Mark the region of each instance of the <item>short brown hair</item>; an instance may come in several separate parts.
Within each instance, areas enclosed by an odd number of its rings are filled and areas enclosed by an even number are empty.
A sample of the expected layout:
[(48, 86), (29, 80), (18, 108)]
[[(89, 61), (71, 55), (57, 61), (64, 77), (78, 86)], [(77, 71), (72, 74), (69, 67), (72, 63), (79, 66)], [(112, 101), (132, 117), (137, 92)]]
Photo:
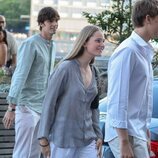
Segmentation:
[[(50, 7), (46, 7), (42, 8), (39, 12), (37, 19), (38, 25), (41, 26), (39, 25), (44, 23), (44, 21), (48, 20), (52, 21), (56, 20), (57, 22), (60, 18), (60, 17), (58, 13), (54, 8)], [(42, 29), (40, 26), (40, 31)]]
[(142, 27), (144, 22), (145, 17), (148, 15), (151, 17), (153, 17), (153, 18), (157, 16), (158, 14), (158, 0), (137, 0), (134, 5), (133, 8), (132, 16), (132, 20), (134, 27)]

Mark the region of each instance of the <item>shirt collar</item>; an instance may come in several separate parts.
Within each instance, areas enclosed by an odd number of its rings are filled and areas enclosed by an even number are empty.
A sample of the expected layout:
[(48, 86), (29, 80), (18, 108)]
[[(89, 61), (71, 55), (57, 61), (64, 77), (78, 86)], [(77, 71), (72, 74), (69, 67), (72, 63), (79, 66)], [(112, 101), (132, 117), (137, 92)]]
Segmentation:
[(138, 45), (143, 46), (141, 47), (149, 46), (149, 43), (148, 43), (134, 31), (133, 31), (131, 35), (132, 38), (136, 41)]
[(140, 46), (143, 47), (145, 47), (152, 50), (153, 52), (154, 50), (154, 48), (152, 46), (149, 42), (147, 42), (134, 31), (133, 31), (131, 35), (132, 39)]
[(52, 44), (53, 42), (53, 40), (47, 40), (43, 38), (40, 34), (38, 34), (39, 38), (45, 43), (48, 45)]
[(147, 56), (148, 56), (148, 57), (151, 61), (153, 57), (153, 54), (154, 50), (151, 44), (147, 42), (135, 32), (133, 31), (131, 35), (131, 38), (141, 47), (146, 49), (144, 50), (148, 50), (146, 51), (141, 51), (141, 53)]

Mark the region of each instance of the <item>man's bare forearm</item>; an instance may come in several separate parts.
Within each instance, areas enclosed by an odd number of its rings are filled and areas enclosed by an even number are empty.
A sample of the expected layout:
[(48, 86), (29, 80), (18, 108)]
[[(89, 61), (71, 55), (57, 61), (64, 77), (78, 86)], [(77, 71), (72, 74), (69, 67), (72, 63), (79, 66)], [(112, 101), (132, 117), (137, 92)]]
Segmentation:
[(116, 128), (117, 133), (120, 141), (122, 142), (126, 142), (129, 141), (128, 133), (127, 129)]

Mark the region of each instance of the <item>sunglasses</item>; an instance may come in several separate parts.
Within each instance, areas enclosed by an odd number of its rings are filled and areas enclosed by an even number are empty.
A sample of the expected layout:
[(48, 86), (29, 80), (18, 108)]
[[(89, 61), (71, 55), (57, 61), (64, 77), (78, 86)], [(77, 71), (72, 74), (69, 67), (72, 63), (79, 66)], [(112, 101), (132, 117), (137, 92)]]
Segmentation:
[(3, 23), (4, 25), (5, 21), (0, 21), (0, 23)]

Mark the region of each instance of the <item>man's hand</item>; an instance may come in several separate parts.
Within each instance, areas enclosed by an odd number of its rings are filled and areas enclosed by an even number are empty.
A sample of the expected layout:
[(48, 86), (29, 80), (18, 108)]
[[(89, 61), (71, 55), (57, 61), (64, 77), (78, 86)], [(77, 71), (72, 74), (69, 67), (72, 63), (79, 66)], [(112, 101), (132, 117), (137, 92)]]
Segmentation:
[(102, 139), (98, 139), (96, 142), (97, 153), (97, 157), (101, 158), (102, 156), (102, 141), (103, 143)]
[(4, 125), (5, 128), (8, 129), (12, 126), (15, 120), (15, 112), (11, 111), (13, 112), (7, 111), (6, 112), (2, 121)]
[(131, 144), (129, 140), (128, 130), (126, 129), (116, 128), (116, 130), (118, 134), (120, 146), (120, 154), (121, 158), (134, 158), (134, 155)]
[(134, 158), (134, 154), (130, 143), (127, 139), (127, 141), (121, 141), (120, 144), (120, 148), (121, 158)]

